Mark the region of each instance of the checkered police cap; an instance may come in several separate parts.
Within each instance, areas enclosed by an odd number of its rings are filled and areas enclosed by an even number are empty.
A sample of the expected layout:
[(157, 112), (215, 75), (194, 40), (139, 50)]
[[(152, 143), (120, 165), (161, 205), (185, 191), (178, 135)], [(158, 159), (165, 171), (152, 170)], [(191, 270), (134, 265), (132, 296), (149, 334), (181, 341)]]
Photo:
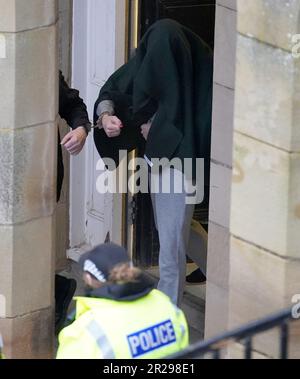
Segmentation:
[(111, 271), (116, 265), (130, 262), (127, 252), (124, 248), (118, 245), (111, 243), (106, 243), (98, 246), (89, 252), (85, 253), (80, 259), (79, 263), (83, 271), (89, 273), (95, 277), (99, 282), (105, 283), (108, 279), (109, 275)]

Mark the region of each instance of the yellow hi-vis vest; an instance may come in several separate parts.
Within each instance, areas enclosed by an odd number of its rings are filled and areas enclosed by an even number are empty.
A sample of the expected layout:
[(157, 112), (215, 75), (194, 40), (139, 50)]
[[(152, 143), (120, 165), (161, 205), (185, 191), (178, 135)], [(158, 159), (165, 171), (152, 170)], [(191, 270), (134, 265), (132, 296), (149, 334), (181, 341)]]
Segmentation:
[(162, 358), (179, 351), (188, 346), (188, 326), (183, 312), (173, 304), (167, 296), (158, 290), (152, 290), (148, 295), (133, 301), (119, 301), (96, 298), (77, 298), (76, 320), (59, 334), (59, 344), (57, 359), (151, 359)]

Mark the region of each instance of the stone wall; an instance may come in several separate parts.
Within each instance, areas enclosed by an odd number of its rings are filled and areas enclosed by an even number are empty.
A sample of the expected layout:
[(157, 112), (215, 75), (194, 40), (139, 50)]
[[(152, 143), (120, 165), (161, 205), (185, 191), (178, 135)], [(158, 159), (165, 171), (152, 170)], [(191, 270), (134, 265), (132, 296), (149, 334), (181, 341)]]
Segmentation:
[(235, 75), (236, 41), (236, 19), (237, 13), (235, 0), (218, 0), (216, 10), (215, 58), (214, 81), (213, 117), (212, 140), (211, 186), (210, 201), (210, 214), (208, 250), (206, 308), (205, 337), (209, 338), (228, 329), (228, 313), (230, 253), (229, 244), (230, 200), (232, 173), (233, 125), (234, 115)]
[[(292, 297), (300, 291), (300, 205), (300, 112), (299, 61), (292, 56), (292, 36), (299, 32), (300, 0), (239, 0), (237, 4), (238, 33), (235, 32), (235, 1), (218, 1), (217, 9), (214, 108), (212, 151), (211, 207), (210, 214), (206, 324), (206, 338), (268, 315), (292, 305)], [(255, 338), (254, 349), (257, 357), (278, 357), (279, 347), (279, 331), (272, 331)], [(300, 333), (295, 324), (291, 330), (290, 357), (300, 357)], [(229, 357), (241, 357), (243, 346), (237, 345), (229, 349)], [(234, 43), (237, 35), (237, 54), (235, 63)], [(236, 62), (235, 81), (233, 73)], [(232, 136), (233, 140), (233, 161), (232, 156)], [(235, 103), (233, 114), (233, 98)]]
[[(229, 284), (229, 326), (233, 327), (258, 318), (292, 305), (292, 296), (300, 292), (300, 219), (299, 215), (300, 193), (300, 95), (300, 61), (292, 57), (292, 35), (299, 32), (299, 20), (300, 0), (260, 0), (250, 1), (238, 0), (238, 32), (234, 138), (234, 166), (232, 186), (230, 275)], [(272, 332), (257, 338), (254, 345), (255, 350), (272, 357), (278, 356), (278, 332)], [(294, 340), (291, 346), (291, 357), (300, 357), (299, 339), (295, 329), (292, 334)]]
[(57, 137), (57, 76), (58, 78), (56, 25), (57, 19), (57, 3), (53, 0), (0, 0), (0, 52), (0, 155), (1, 159), (0, 172), (0, 304), (0, 331), (3, 335), (5, 347), (4, 352), (8, 358), (52, 358), (53, 327), (54, 231), (53, 215), (55, 206), (55, 182)]

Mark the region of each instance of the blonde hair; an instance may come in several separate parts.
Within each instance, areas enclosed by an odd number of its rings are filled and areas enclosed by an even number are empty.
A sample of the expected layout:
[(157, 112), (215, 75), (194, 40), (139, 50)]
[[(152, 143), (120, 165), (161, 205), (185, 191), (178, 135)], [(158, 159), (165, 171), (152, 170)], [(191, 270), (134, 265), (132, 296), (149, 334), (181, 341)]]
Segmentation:
[(116, 283), (127, 283), (136, 282), (137, 279), (141, 273), (141, 270), (135, 267), (130, 263), (123, 263), (114, 267), (111, 271), (109, 277), (109, 282)]

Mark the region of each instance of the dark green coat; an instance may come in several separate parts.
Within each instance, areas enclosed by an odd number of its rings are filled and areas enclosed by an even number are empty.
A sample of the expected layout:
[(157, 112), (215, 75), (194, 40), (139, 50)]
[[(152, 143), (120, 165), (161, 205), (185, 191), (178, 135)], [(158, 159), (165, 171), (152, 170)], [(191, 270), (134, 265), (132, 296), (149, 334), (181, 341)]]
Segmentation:
[(116, 114), (122, 121), (124, 125), (121, 136), (116, 138), (108, 138), (103, 130), (95, 129), (94, 138), (97, 149), (102, 158), (109, 157), (117, 160), (119, 148), (130, 150), (143, 145), (140, 128), (141, 124), (146, 122), (157, 111), (145, 148), (145, 153), (149, 159), (154, 158), (206, 158), (208, 163), (210, 152), (213, 66), (213, 58), (211, 50), (196, 34), (174, 21), (166, 19), (157, 22), (149, 29), (141, 41), (134, 57), (111, 76), (101, 90), (99, 97), (95, 105), (94, 121), (97, 121), (96, 110), (100, 101), (107, 100), (112, 100), (115, 105)]

